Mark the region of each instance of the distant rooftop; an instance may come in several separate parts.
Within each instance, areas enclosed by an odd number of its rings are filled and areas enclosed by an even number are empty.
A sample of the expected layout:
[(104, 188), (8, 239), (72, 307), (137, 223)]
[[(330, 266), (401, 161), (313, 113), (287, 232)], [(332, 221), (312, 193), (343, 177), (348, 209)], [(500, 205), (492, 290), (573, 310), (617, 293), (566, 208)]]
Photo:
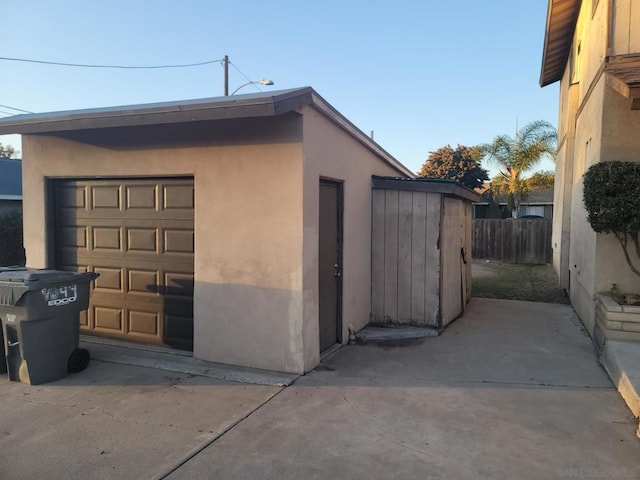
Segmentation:
[(0, 200), (14, 199), (19, 200), (22, 196), (22, 164), (20, 160), (12, 159), (0, 159)]

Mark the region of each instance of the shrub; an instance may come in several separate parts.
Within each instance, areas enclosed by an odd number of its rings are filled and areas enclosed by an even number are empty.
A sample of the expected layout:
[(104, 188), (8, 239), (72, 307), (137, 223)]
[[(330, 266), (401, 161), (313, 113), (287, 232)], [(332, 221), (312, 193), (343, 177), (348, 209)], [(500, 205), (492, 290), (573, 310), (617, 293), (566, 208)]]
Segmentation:
[(0, 214), (0, 265), (25, 265), (25, 257), (23, 245), (22, 216), (22, 208), (17, 208), (4, 213)]
[(633, 264), (629, 251), (629, 239), (634, 244), (636, 255), (640, 258), (640, 164), (627, 162), (613, 161), (597, 163), (590, 167), (584, 176), (584, 189), (583, 196), (584, 204), (588, 214), (588, 221), (595, 232), (615, 235), (620, 243), (627, 263), (632, 272), (640, 277), (640, 270)]

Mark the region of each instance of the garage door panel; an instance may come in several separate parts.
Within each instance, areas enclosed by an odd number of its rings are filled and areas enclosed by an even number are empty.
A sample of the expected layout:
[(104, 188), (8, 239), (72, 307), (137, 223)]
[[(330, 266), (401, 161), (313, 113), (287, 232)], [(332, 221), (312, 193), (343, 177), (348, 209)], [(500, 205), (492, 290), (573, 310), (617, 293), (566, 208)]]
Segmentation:
[(121, 239), (122, 235), (122, 229), (114, 226), (115, 227), (95, 227), (91, 229), (91, 249), (96, 250), (104, 249), (111, 250), (122, 250), (122, 243)]
[(103, 306), (93, 306), (93, 321), (95, 330), (100, 330), (108, 332), (113, 332), (124, 333), (123, 322), (123, 309), (119, 308), (114, 308)]
[(193, 323), (190, 318), (177, 315), (166, 315), (164, 325), (165, 329), (164, 338), (166, 343), (176, 348), (182, 348), (191, 349), (193, 342)]
[(165, 272), (165, 279), (164, 283), (165, 289), (165, 295), (184, 297), (193, 297), (194, 289), (194, 280), (193, 275), (183, 273), (171, 272)]
[(59, 247), (88, 248), (88, 234), (86, 226), (73, 226), (71, 227), (64, 227), (60, 229), (59, 240)]
[(127, 241), (126, 244), (126, 250), (135, 252), (137, 251), (158, 253), (158, 229), (150, 227), (146, 228), (128, 228), (126, 234)]
[(157, 296), (160, 294), (160, 274), (157, 270), (152, 271), (148, 270), (138, 270), (128, 269), (128, 292), (132, 292)]
[(193, 254), (194, 250), (194, 234), (193, 230), (180, 230), (164, 229), (164, 244), (163, 253), (178, 253), (182, 254), (184, 253)]
[(96, 290), (102, 290), (111, 291), (119, 293), (124, 293), (123, 278), (123, 268), (94, 267), (92, 270), (100, 275), (94, 282)]
[(127, 210), (144, 209), (146, 210), (151, 209), (157, 211), (158, 209), (158, 185), (127, 185), (125, 192), (126, 203), (125, 203)]
[(160, 337), (160, 327), (159, 314), (155, 312), (135, 311), (129, 310), (128, 315), (128, 326), (127, 333), (159, 339)]
[(194, 207), (194, 189), (193, 185), (185, 184), (178, 184), (176, 185), (164, 185), (163, 191), (164, 209), (169, 210), (174, 210), (178, 209), (187, 210), (192, 210)]
[(121, 205), (122, 187), (119, 185), (106, 185), (102, 186), (95, 186), (91, 187), (90, 194), (91, 201), (90, 206), (91, 209), (112, 209), (121, 210)]
[(193, 337), (193, 277), (194, 227), (193, 214), (194, 196), (193, 181), (182, 179), (101, 179), (97, 180), (64, 180), (56, 183), (56, 264), (72, 270), (81, 265), (101, 275), (94, 283), (89, 312), (80, 320), (83, 332), (148, 343), (163, 344), (179, 348), (192, 349)]
[(87, 205), (87, 187), (83, 185), (69, 185), (58, 189), (56, 193), (56, 204), (59, 209), (85, 209)]

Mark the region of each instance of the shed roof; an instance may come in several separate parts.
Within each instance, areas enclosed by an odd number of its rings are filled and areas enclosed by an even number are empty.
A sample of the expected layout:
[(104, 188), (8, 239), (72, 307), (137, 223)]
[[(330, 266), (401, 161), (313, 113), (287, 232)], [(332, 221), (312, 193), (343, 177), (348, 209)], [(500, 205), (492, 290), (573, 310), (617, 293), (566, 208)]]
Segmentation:
[(20, 160), (12, 159), (0, 159), (0, 200), (21, 200), (22, 196), (22, 165)]
[(568, 60), (573, 38), (574, 31), (580, 8), (581, 0), (548, 0), (548, 7), (543, 52), (542, 65), (540, 77), (540, 85), (543, 87), (557, 81), (561, 80)]
[(399, 177), (379, 176), (373, 175), (372, 180), (373, 188), (382, 189), (429, 192), (443, 194), (471, 202), (480, 202), (482, 197), (472, 190), (463, 186), (459, 183), (452, 180), (433, 178), (413, 178)]
[(146, 104), (43, 113), (17, 115), (0, 119), (0, 134), (44, 134), (64, 137), (66, 133), (77, 131), (93, 131), (100, 129), (191, 123), (205, 121), (278, 116), (290, 112), (298, 111), (303, 107), (309, 105), (318, 110), (358, 141), (385, 161), (407, 175), (414, 176), (412, 172), (341, 114), (309, 86), (294, 89), (200, 99)]

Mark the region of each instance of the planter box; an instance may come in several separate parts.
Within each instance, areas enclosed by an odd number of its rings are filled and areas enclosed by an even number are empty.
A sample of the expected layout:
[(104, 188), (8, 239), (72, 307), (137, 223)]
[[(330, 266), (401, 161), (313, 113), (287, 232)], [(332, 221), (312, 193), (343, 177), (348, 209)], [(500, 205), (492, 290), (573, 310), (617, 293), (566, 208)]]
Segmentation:
[(606, 340), (618, 340), (640, 342), (640, 306), (634, 305), (620, 305), (607, 294), (596, 294), (596, 320), (593, 338), (599, 351), (602, 349)]

